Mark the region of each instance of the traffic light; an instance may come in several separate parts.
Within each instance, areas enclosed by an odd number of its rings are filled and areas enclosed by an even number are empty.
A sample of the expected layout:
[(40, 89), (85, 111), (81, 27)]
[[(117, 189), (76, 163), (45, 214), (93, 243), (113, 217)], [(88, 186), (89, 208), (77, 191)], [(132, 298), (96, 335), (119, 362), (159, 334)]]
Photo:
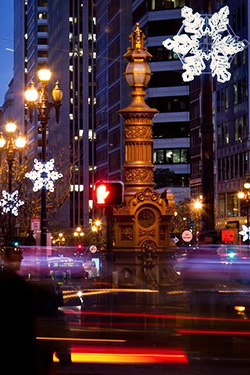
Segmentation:
[(95, 183), (94, 192), (94, 198), (97, 205), (102, 206), (119, 206), (123, 203), (124, 195), (124, 185), (122, 181), (99, 181)]

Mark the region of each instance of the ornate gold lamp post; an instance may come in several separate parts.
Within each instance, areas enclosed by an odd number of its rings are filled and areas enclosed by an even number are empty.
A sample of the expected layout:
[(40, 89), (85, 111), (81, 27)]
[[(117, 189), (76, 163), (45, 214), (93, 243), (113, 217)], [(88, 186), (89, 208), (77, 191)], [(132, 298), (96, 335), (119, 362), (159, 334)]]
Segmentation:
[[(130, 275), (129, 284), (156, 289), (161, 282), (160, 275), (162, 267), (163, 253), (170, 244), (169, 231), (169, 222), (173, 212), (173, 197), (167, 193), (164, 198), (154, 189), (153, 156), (152, 118), (159, 112), (155, 109), (150, 107), (145, 103), (146, 87), (152, 75), (147, 61), (152, 57), (144, 46), (144, 36), (137, 23), (134, 32), (130, 35), (131, 45), (123, 56), (128, 62), (125, 73), (126, 80), (131, 88), (131, 102), (128, 107), (124, 108), (119, 111), (124, 119), (125, 162), (123, 166), (124, 170), (124, 205), (114, 210), (114, 227), (115, 231), (114, 248), (114, 265), (113, 270), (118, 273), (119, 285), (126, 285), (128, 281), (126, 275)], [(165, 273), (169, 282), (171, 282), (166, 268)], [(167, 259), (169, 255), (164, 256), (165, 265), (168, 263)]]
[(8, 213), (9, 217), (8, 224), (9, 225), (8, 232), (8, 238), (11, 242), (12, 234), (12, 215), (17, 216), (18, 210), (19, 205), (21, 205), (25, 202), (18, 200), (18, 191), (12, 192), (12, 178), (13, 166), (16, 150), (19, 154), (19, 161), (21, 164), (21, 153), (26, 144), (25, 136), (24, 138), (20, 132), (17, 138), (14, 137), (17, 127), (13, 120), (10, 116), (8, 122), (6, 125), (7, 141), (4, 137), (2, 133), (0, 133), (0, 152), (5, 151), (7, 156), (8, 170), (8, 192), (3, 191), (4, 197), (0, 202), (4, 213)]
[(153, 188), (154, 184), (152, 154), (153, 145), (152, 132), (152, 119), (158, 112), (157, 110), (148, 106), (145, 102), (145, 88), (148, 84), (151, 77), (151, 73), (148, 61), (152, 57), (143, 45), (144, 41), (144, 36), (137, 22), (134, 34), (130, 34), (131, 45), (123, 57), (129, 61), (124, 74), (128, 84), (132, 89), (130, 93), (132, 100), (129, 106), (121, 110), (120, 113), (125, 119), (124, 128), (125, 156), (124, 173), (125, 195), (125, 203), (137, 192), (144, 188), (149, 187)]
[[(49, 116), (51, 108), (55, 107), (56, 117), (57, 124), (59, 121), (59, 111), (61, 106), (61, 102), (63, 98), (63, 93), (59, 86), (58, 80), (56, 83), (52, 93), (53, 102), (50, 102), (48, 98), (48, 83), (51, 77), (51, 72), (48, 68), (46, 64), (38, 71), (38, 76), (41, 86), (38, 92), (34, 85), (34, 82), (31, 82), (30, 88), (25, 91), (25, 96), (29, 110), (30, 122), (33, 118), (33, 111), (35, 107), (38, 111), (38, 121), (40, 121), (42, 133), (42, 155), (41, 160), (44, 165), (46, 162), (46, 149), (47, 139), (46, 135), (48, 122), (50, 118)], [(46, 188), (44, 185), (41, 189), (41, 246), (47, 246), (47, 221), (46, 198)]]

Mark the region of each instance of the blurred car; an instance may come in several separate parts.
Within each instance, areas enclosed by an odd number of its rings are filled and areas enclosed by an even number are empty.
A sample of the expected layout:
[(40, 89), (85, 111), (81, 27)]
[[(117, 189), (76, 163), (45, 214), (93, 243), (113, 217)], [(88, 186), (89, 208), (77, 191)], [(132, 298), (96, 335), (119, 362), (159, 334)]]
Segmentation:
[(50, 257), (47, 261), (49, 274), (54, 278), (57, 283), (74, 282), (80, 282), (88, 278), (88, 273), (85, 269), (84, 264), (82, 260), (77, 260), (67, 257), (59, 256), (61, 257)]

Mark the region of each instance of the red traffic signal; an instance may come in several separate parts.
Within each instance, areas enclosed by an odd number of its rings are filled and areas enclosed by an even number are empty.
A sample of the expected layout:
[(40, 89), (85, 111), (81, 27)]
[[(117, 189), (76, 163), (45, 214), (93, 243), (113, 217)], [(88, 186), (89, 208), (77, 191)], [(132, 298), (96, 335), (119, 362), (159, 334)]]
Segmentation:
[(124, 197), (124, 186), (123, 182), (119, 181), (99, 181), (95, 184), (94, 191), (94, 198), (97, 205), (102, 206), (119, 206), (123, 203)]

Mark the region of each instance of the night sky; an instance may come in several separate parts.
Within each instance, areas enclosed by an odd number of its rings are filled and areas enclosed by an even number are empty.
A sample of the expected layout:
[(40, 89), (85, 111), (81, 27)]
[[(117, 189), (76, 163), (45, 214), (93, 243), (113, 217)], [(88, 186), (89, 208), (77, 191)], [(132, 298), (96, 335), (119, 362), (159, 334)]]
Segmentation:
[(3, 103), (5, 94), (8, 89), (8, 85), (10, 81), (13, 77), (13, 60), (14, 56), (13, 49), (13, 6), (14, 0), (0, 0), (0, 68), (1, 66), (0, 73), (0, 107)]

